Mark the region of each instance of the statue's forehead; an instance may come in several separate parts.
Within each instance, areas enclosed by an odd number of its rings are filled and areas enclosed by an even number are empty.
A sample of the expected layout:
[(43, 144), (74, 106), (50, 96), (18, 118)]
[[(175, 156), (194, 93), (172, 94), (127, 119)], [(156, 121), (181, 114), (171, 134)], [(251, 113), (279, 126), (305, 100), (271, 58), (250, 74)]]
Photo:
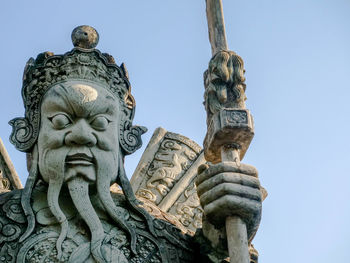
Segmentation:
[(70, 82), (57, 84), (50, 88), (45, 95), (42, 102), (42, 110), (46, 111), (60, 107), (71, 111), (79, 114), (84, 114), (84, 112), (91, 112), (92, 110), (99, 111), (116, 111), (119, 107), (119, 100), (103, 87), (97, 84), (74, 81)]
[(98, 92), (96, 89), (89, 85), (77, 83), (70, 86), (70, 87), (74, 94), (77, 94), (81, 99), (84, 103), (87, 102), (92, 102), (96, 100), (98, 96)]

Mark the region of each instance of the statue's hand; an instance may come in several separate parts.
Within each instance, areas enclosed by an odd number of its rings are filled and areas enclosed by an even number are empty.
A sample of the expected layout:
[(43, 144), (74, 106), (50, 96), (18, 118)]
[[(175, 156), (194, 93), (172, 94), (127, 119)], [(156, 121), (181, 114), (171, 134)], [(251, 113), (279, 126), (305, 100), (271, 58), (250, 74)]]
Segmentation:
[(260, 184), (257, 170), (252, 166), (244, 164), (237, 165), (235, 162), (223, 162), (210, 166), (206, 164), (202, 165), (198, 168), (198, 176), (196, 180), (197, 190), (201, 205), (204, 210), (203, 231), (204, 235), (210, 240), (216, 235), (214, 229), (224, 229), (226, 218), (230, 216), (238, 216), (246, 223), (248, 235), (248, 239), (251, 240), (255, 233), (259, 225), (261, 217), (262, 201), (262, 194), (260, 188)]

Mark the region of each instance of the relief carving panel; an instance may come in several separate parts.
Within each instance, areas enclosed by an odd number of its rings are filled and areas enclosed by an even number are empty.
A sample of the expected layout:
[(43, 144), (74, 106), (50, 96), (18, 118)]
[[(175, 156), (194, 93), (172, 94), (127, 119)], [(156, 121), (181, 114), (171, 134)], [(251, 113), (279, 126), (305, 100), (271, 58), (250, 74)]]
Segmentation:
[(205, 162), (201, 147), (191, 140), (181, 135), (169, 132), (158, 127), (149, 143), (131, 180), (134, 192), (141, 200), (146, 199), (150, 201), (176, 220), (178, 224), (189, 233), (193, 235), (197, 228), (202, 227), (202, 219), (203, 209), (201, 208), (194, 181), (197, 173), (197, 167)]
[(137, 195), (149, 200), (158, 205), (163, 199), (163, 198), (169, 194), (174, 186), (181, 178), (197, 158), (201, 150), (199, 146), (185, 137), (174, 133), (166, 132), (163, 137), (159, 141), (159, 147), (153, 155), (149, 164), (138, 176), (143, 176), (142, 181), (136, 192)]
[(184, 192), (173, 205), (168, 212), (176, 217), (183, 226), (187, 228), (190, 233), (194, 234), (197, 228), (202, 228), (202, 220), (203, 210), (201, 206), (200, 207), (200, 202), (197, 194), (196, 187), (193, 180), (192, 183), (188, 186)]

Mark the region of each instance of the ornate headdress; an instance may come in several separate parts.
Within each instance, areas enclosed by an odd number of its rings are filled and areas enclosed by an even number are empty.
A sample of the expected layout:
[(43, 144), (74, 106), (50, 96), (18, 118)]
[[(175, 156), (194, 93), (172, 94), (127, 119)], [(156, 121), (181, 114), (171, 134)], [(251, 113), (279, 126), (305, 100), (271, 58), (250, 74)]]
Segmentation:
[(61, 55), (55, 55), (50, 52), (45, 52), (38, 55), (36, 59), (30, 58), (25, 67), (23, 77), (22, 96), (25, 109), (25, 117), (15, 118), (9, 122), (13, 129), (10, 140), (18, 150), (29, 153), (37, 140), (40, 127), (40, 108), (42, 99), (47, 91), (55, 84), (69, 80), (81, 80), (95, 82), (101, 84), (120, 100), (121, 104), (120, 144), (123, 150), (124, 154), (130, 154), (141, 147), (141, 135), (146, 132), (146, 128), (137, 126), (132, 126), (135, 108), (135, 101), (131, 93), (131, 87), (128, 78), (128, 74), (124, 64), (117, 66), (112, 56), (106, 53), (102, 53), (94, 47), (98, 45), (99, 36), (96, 30), (89, 26), (79, 26), (72, 31), (72, 39), (74, 47), (71, 51)]

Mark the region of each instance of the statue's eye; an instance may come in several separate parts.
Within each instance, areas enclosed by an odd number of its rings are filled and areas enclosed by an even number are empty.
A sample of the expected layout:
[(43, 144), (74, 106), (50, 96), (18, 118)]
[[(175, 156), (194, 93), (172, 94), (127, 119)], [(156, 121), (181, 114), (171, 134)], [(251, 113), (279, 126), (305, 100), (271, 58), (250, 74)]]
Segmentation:
[(92, 127), (97, 130), (102, 131), (106, 130), (109, 123), (110, 122), (106, 117), (102, 116), (97, 116), (97, 117), (93, 119), (90, 123), (91, 127)]
[(64, 128), (68, 126), (71, 122), (69, 118), (65, 115), (63, 114), (58, 114), (53, 117), (48, 119), (53, 123), (54, 128), (59, 130)]

